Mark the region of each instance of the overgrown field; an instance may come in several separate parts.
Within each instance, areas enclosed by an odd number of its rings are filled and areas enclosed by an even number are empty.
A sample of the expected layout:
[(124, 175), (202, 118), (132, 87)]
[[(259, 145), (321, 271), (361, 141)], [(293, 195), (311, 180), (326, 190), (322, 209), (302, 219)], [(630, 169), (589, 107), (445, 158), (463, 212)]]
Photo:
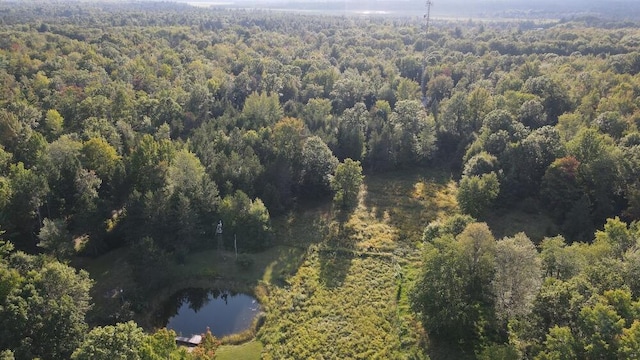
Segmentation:
[[(322, 240), (308, 247), (306, 258), (296, 273), (287, 279), (284, 286), (272, 286), (266, 305), (267, 321), (257, 336), (265, 345), (264, 354), (266, 358), (343, 358), (380, 359), (404, 357), (420, 358), (424, 356), (421, 331), (408, 307), (406, 292), (419, 264), (420, 256), (419, 240), (423, 226), (439, 216), (457, 210), (453, 196), (455, 191), (444, 174), (434, 173), (424, 176), (415, 172), (394, 176), (384, 176), (368, 179), (363, 187), (359, 207), (351, 214), (332, 214), (324, 227), (316, 227), (322, 234)], [(307, 231), (308, 236), (319, 237)], [(297, 224), (291, 223), (294, 232)]]

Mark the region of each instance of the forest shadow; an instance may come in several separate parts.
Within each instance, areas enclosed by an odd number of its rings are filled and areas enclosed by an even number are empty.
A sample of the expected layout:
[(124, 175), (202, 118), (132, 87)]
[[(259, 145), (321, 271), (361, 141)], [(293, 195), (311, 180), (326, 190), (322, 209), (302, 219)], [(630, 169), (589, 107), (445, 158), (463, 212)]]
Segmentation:
[(418, 168), (398, 172), (365, 177), (366, 191), (363, 202), (372, 215), (379, 221), (387, 222), (399, 230), (401, 238), (410, 238), (416, 240), (418, 235), (429, 222), (435, 220), (442, 214), (449, 213), (457, 207), (451, 186), (451, 173), (445, 169), (437, 169)]
[(459, 344), (454, 344), (449, 342), (430, 339), (427, 352), (430, 359), (435, 360), (471, 360), (477, 358), (474, 352), (464, 348)]
[(319, 250), (318, 254), (320, 270), (320, 281), (326, 288), (336, 288), (342, 286), (346, 277), (350, 270), (353, 257), (353, 252), (346, 250), (329, 249)]
[(357, 209), (344, 209), (334, 212), (333, 216), (333, 221), (329, 223), (324, 241), (318, 251), (318, 255), (320, 270), (320, 282), (329, 288), (333, 288), (341, 286), (350, 268), (353, 255), (356, 245), (353, 235), (353, 230), (348, 224), (350, 219), (354, 214)]
[(517, 233), (524, 232), (534, 243), (538, 244), (546, 237), (556, 236), (561, 232), (559, 228), (547, 214), (539, 210), (540, 205), (531, 201), (524, 201), (516, 205), (506, 208), (500, 208), (487, 213), (479, 219), (487, 223), (496, 239), (513, 236)]

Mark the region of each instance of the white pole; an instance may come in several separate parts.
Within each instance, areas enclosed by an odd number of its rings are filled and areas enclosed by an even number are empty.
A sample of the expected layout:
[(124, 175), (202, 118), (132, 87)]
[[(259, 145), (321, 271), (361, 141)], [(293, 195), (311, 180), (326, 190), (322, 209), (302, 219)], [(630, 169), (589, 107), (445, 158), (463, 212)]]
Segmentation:
[(234, 234), (234, 241), (235, 255), (237, 261), (237, 241), (236, 234)]

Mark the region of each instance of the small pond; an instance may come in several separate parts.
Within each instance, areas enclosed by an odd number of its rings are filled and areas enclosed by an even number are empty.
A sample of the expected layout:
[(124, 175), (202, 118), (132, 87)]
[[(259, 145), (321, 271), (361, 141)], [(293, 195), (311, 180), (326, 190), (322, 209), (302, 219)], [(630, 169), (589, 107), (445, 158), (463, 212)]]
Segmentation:
[(215, 290), (195, 288), (188, 288), (178, 292), (167, 301), (159, 316), (160, 326), (164, 326), (175, 331), (180, 336), (187, 336), (204, 333), (208, 326), (215, 337), (219, 338), (246, 330), (250, 327), (254, 319), (260, 313), (260, 306), (256, 299), (246, 294)]

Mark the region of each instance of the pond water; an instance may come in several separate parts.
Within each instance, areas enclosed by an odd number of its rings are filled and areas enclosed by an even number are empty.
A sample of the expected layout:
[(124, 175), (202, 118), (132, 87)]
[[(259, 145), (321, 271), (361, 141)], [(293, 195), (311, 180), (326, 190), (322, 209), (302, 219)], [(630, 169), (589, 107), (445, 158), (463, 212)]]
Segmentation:
[(240, 332), (249, 328), (260, 311), (260, 306), (256, 299), (246, 294), (215, 290), (190, 288), (178, 292), (168, 300), (159, 318), (164, 320), (164, 326), (175, 331), (180, 336), (187, 336), (204, 333), (208, 327), (215, 336), (219, 338), (231, 334)]

